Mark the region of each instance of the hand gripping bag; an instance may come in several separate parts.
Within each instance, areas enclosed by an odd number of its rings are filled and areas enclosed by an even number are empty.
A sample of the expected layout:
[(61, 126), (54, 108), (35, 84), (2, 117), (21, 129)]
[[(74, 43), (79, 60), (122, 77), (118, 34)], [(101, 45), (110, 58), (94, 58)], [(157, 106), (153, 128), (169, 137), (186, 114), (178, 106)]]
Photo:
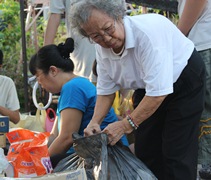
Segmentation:
[(145, 164), (141, 161), (133, 154), (129, 151), (128, 147), (121, 145), (117, 145), (117, 144), (113, 146), (107, 145), (107, 135), (103, 133), (97, 134), (92, 136), (86, 137), (81, 137), (77, 134), (73, 134), (74, 144), (73, 145), (77, 155), (84, 161), (84, 165), (87, 175), (87, 179), (100, 180), (129, 180), (127, 179), (134, 180), (157, 180), (153, 173), (147, 168)]

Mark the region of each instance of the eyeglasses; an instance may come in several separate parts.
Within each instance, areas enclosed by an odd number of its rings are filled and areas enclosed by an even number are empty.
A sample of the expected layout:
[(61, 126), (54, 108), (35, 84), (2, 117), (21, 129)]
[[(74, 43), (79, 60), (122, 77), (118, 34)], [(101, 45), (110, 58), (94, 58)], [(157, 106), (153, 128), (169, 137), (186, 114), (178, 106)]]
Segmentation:
[(116, 29), (115, 24), (116, 26), (116, 22), (115, 19), (113, 24), (114, 25), (112, 25), (105, 29), (103, 29), (101, 30), (105, 33), (103, 35), (97, 34), (93, 34), (89, 36), (88, 37), (90, 42), (93, 44), (102, 42), (104, 40), (104, 36), (110, 36), (114, 33)]
[(43, 72), (36, 72), (35, 77), (35, 78), (39, 83), (40, 79), (40, 78), (44, 77), (42, 76), (46, 74)]

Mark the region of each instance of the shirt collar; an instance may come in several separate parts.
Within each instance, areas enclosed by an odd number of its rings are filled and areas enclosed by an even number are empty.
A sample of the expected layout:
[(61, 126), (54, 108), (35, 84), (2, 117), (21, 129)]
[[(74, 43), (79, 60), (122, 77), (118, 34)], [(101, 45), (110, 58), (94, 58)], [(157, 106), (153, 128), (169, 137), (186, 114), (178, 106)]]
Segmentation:
[(125, 49), (135, 48), (133, 47), (135, 47), (135, 39), (132, 27), (131, 28), (130, 17), (126, 16), (125, 16), (123, 20), (124, 24), (125, 32)]

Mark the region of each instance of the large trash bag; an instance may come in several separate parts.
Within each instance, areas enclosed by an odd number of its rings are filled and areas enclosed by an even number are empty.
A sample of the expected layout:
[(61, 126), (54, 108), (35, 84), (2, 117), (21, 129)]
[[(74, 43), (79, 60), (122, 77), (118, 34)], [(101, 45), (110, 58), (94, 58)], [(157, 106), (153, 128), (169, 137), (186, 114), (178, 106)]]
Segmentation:
[(107, 180), (108, 173), (107, 166), (108, 168), (107, 160), (108, 162), (107, 143), (107, 135), (105, 134), (99, 134), (87, 137), (83, 137), (79, 135), (76, 133), (74, 133), (73, 136), (74, 141), (73, 146), (75, 150), (75, 151), (80, 157), (84, 159), (84, 167), (86, 171), (87, 177), (87, 179), (92, 180)]
[[(74, 143), (74, 148), (76, 153), (74, 153), (65, 158), (60, 161), (54, 169), (53, 172), (60, 172), (70, 170), (75, 170), (78, 168), (85, 168), (87, 176), (87, 179), (92, 180), (96, 179), (101, 180), (107, 179), (107, 162), (106, 162), (108, 158), (107, 151), (107, 137), (105, 134), (96, 136), (92, 136), (85, 138), (84, 138), (76, 133), (74, 135), (73, 133)], [(96, 167), (101, 167), (98, 169), (102, 169), (97, 173), (94, 173), (95, 177), (93, 175), (93, 168)]]
[(73, 146), (78, 156), (84, 159), (84, 167), (86, 171), (88, 179), (93, 180), (151, 180), (158, 180), (153, 174), (146, 166), (143, 162), (138, 159), (135, 155), (122, 146), (116, 145), (113, 146), (107, 145), (107, 135), (103, 133), (97, 134), (92, 136), (86, 137), (82, 137), (77, 134), (73, 134), (74, 143)]

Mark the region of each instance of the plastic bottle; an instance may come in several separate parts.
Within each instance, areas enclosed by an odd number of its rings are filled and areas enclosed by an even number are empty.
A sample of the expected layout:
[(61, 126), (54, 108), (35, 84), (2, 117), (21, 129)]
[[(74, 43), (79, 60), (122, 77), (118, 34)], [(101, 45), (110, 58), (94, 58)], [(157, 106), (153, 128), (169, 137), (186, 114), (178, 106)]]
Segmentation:
[(0, 149), (0, 172), (1, 176), (4, 174), (8, 167), (10, 163), (9, 163), (4, 154), (4, 151), (1, 147)]
[(12, 163), (9, 163), (7, 167), (4, 171), (5, 176), (8, 177), (14, 177), (14, 165), (13, 167)]

